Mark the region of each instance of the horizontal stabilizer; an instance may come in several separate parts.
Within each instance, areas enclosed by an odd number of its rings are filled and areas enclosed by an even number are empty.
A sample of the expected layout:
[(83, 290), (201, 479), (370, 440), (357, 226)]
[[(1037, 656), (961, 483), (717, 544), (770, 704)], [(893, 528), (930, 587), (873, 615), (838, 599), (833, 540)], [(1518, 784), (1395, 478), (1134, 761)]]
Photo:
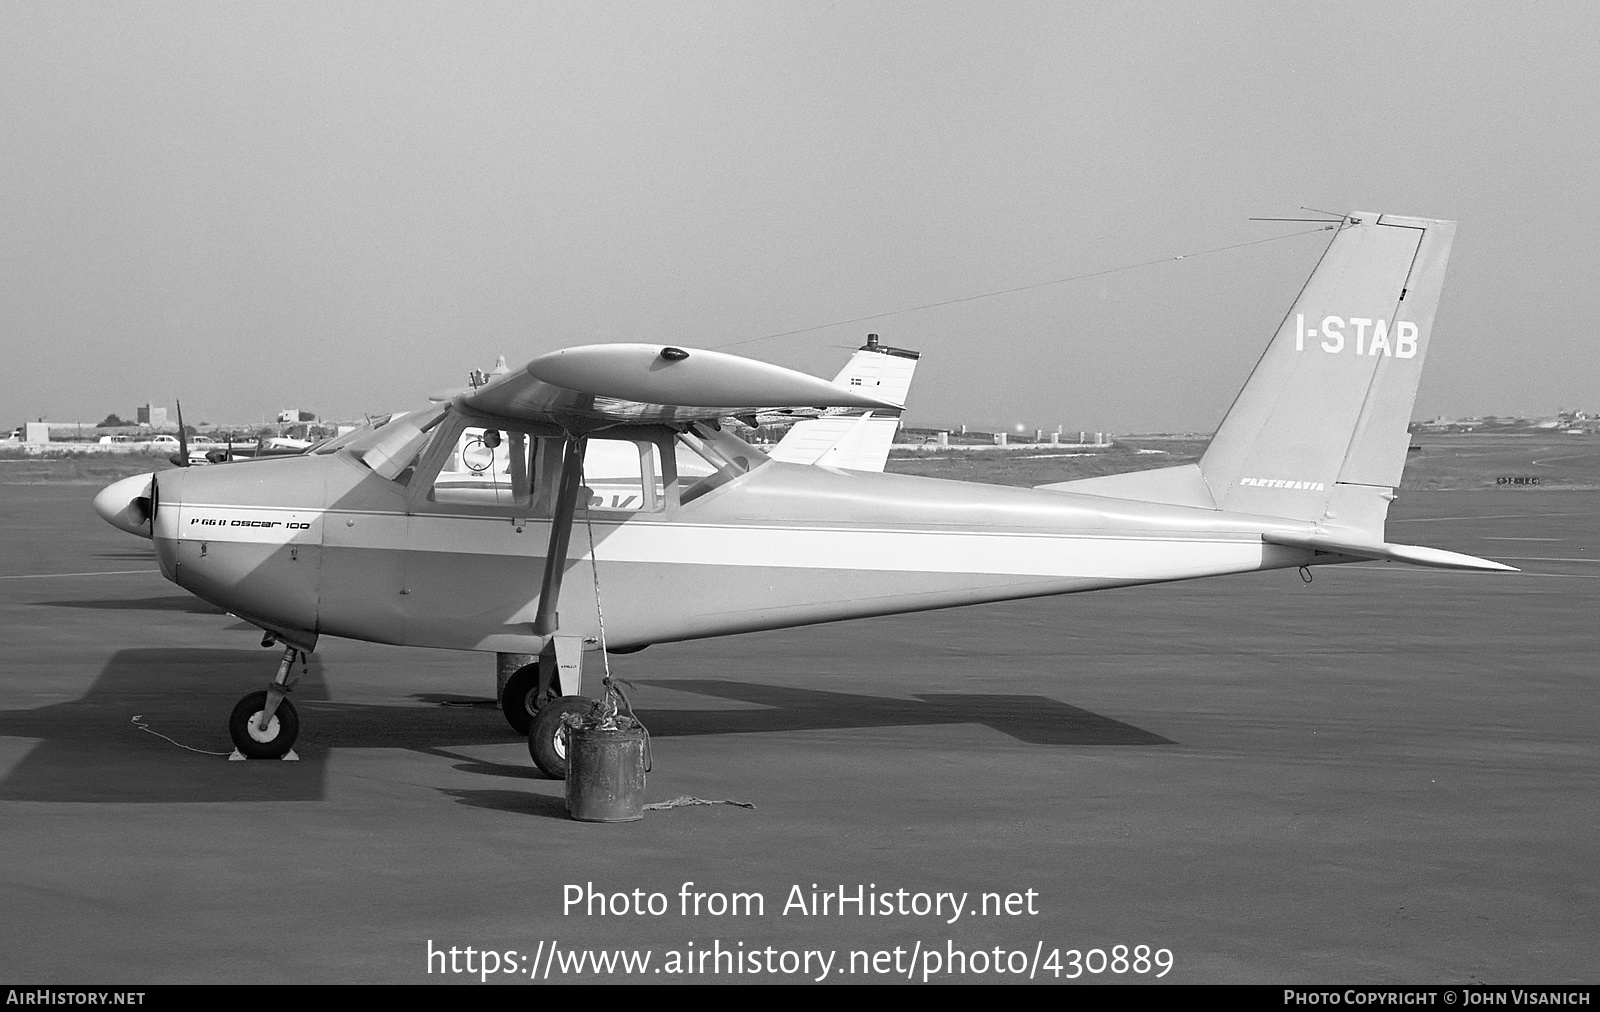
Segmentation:
[(1216, 504), (1197, 463), (1078, 479), (1034, 486), (1042, 489), (1216, 510)]
[(1261, 537), (1267, 543), (1328, 553), (1364, 558), (1403, 562), (1424, 567), (1477, 571), (1516, 572), (1516, 568), (1496, 562), (1463, 554), (1432, 548), (1384, 543), (1376, 544), (1337, 540), (1319, 536), (1268, 532)]

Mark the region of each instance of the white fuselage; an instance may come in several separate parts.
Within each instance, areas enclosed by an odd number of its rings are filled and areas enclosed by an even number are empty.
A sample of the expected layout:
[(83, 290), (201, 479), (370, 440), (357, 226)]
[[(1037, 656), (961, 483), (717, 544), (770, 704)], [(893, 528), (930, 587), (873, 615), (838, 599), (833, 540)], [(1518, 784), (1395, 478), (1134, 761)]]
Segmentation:
[[(598, 645), (602, 609), (608, 645), (618, 648), (809, 623), (1308, 564), (1312, 552), (1262, 543), (1264, 531), (1306, 529), (1303, 523), (1081, 495), (767, 462), (686, 504), (669, 495), (658, 512), (577, 514), (559, 606), (561, 630)], [(181, 586), (249, 620), (302, 641), (324, 634), (416, 646), (533, 653), (544, 641), (532, 631), (551, 522), (518, 510), (427, 502), (338, 453), (160, 474), (153, 533), (164, 573)]]

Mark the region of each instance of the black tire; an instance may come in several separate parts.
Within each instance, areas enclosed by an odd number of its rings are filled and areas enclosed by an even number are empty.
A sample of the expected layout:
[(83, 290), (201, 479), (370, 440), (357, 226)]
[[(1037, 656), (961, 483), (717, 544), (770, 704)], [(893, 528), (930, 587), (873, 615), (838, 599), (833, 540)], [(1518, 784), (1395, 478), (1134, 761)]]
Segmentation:
[(535, 662), (519, 669), (510, 676), (502, 690), (500, 705), (504, 716), (511, 728), (520, 736), (527, 736), (538, 709), (537, 698), (539, 675), (539, 664)]
[(234, 707), (229, 720), (229, 732), (236, 749), (248, 759), (281, 759), (290, 752), (298, 735), (299, 727), (296, 709), (288, 698), (282, 699), (274, 714), (273, 722), (265, 734), (255, 731), (258, 716), (265, 709), (267, 693), (264, 689), (244, 696)]
[(531, 725), (528, 741), (529, 753), (535, 764), (540, 770), (553, 779), (565, 780), (568, 770), (568, 760), (564, 737), (565, 728), (561, 719), (568, 713), (585, 715), (592, 711), (595, 701), (583, 696), (568, 696), (552, 700), (539, 710)]

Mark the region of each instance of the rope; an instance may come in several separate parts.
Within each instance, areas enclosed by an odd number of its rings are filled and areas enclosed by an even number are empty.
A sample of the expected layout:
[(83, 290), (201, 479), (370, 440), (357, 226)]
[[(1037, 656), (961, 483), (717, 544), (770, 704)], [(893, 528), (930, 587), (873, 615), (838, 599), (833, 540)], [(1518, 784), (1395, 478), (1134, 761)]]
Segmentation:
[(724, 804), (753, 810), (756, 806), (751, 803), (725, 799), (719, 800), (710, 800), (684, 795), (668, 801), (647, 804), (643, 806), (643, 810), (665, 810), (682, 807)]
[(609, 665), (609, 659), (606, 649), (607, 644), (601, 597), (601, 591), (596, 554), (596, 545), (592, 522), (592, 513), (586, 502), (585, 507), (585, 522), (590, 547), (591, 567), (596, 603), (597, 618), (599, 630), (599, 639), (605, 675), (603, 682), (609, 690), (612, 685), (612, 675)]
[(221, 756), (225, 757), (232, 754), (229, 752), (216, 752), (198, 749), (178, 742), (163, 734), (154, 731), (146, 724), (142, 722), (142, 715), (135, 715), (130, 719), (140, 730), (145, 731), (187, 750), (205, 755)]
[(887, 317), (959, 304), (1008, 294), (1012, 294), (1176, 261), (1238, 249), (1329, 230), (1338, 227), (1341, 221), (1323, 227), (1184, 254), (1139, 262), (1078, 275), (908, 308), (885, 312), (717, 345), (717, 349), (734, 347), (851, 324), (871, 321)]
[[(614, 721), (619, 711), (618, 703), (627, 716), (644, 734), (644, 764), (646, 773), (654, 769), (649, 730), (636, 716), (629, 700), (610, 670), (595, 539), (592, 522), (592, 511), (586, 501), (585, 506), (585, 524), (589, 542), (592, 577), (596, 603), (599, 643), (604, 672), (603, 684), (606, 690), (598, 711), (594, 716), (601, 722)], [(586, 475), (580, 485), (586, 488)], [(586, 465), (586, 461), (580, 468), (580, 474)]]

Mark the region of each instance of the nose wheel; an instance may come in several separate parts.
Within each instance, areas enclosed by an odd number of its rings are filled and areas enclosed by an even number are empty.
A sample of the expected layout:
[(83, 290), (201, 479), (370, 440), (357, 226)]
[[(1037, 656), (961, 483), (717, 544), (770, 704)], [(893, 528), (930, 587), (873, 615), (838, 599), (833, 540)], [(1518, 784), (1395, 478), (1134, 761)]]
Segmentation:
[(282, 759), (290, 752), (299, 732), (299, 722), (296, 709), (289, 699), (281, 699), (274, 713), (265, 721), (266, 727), (261, 727), (263, 713), (267, 707), (268, 693), (265, 689), (245, 695), (234, 707), (229, 720), (229, 732), (235, 748), (248, 759)]
[(235, 705), (229, 719), (229, 733), (236, 750), (234, 758), (259, 759), (282, 759), (290, 757), (299, 732), (299, 722), (296, 709), (288, 697), (299, 677), (294, 670), (295, 659), (300, 660), (300, 673), (304, 673), (307, 663), (303, 652), (289, 646), (285, 651), (275, 678), (266, 689), (247, 694)]

